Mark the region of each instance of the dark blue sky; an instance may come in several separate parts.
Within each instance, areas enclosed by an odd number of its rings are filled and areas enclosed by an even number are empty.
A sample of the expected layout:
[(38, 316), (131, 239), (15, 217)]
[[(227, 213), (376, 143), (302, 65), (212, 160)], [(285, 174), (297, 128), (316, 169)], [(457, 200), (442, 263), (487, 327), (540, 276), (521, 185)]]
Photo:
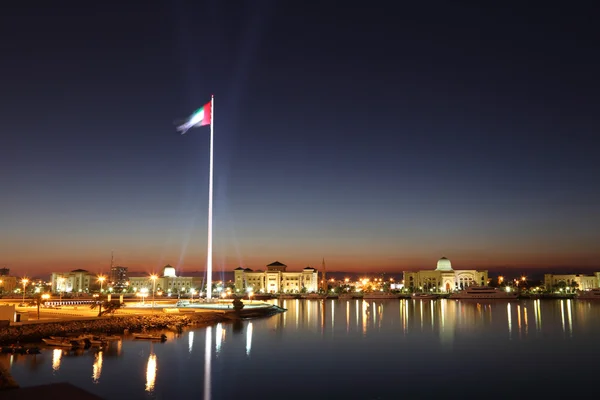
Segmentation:
[(168, 262), (190, 272), (205, 267), (209, 128), (198, 128), (181, 137), (173, 124), (215, 96), (215, 268), (230, 270), (241, 264), (255, 269), (278, 259), (294, 269), (319, 264), (324, 256), (331, 270), (396, 270), (433, 267), (441, 255), (450, 258), (456, 268), (597, 267), (600, 214), (598, 115), (599, 61), (593, 8), (577, 8), (477, 7), (438, 2), (410, 6), (376, 1), (370, 7), (334, 2), (294, 3), (271, 1), (243, 1), (75, 2), (60, 2), (6, 6), (0, 18), (1, 83), (0, 158), (0, 262), (23, 274), (78, 267), (96, 270), (108, 268), (111, 250), (119, 264), (150, 271)]

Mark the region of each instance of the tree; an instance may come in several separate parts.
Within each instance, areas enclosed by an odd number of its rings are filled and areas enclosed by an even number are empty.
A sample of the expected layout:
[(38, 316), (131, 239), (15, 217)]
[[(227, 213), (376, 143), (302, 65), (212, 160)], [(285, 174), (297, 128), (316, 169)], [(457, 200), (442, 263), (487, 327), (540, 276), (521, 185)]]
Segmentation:
[(97, 301), (99, 302), (92, 303), (90, 307), (91, 310), (99, 308), (98, 317), (108, 314), (113, 314), (119, 309), (124, 308), (126, 304), (115, 301)]

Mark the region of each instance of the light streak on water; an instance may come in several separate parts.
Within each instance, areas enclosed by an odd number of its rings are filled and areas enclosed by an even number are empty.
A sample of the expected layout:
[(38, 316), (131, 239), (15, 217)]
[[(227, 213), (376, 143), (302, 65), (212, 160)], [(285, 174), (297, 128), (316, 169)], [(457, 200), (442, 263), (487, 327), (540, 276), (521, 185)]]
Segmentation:
[(511, 309), (511, 305), (509, 302), (507, 305), (507, 313), (508, 323), (509, 339), (513, 338), (512, 337), (512, 322)]
[(188, 335), (188, 350), (190, 354), (192, 353), (194, 338), (194, 332), (192, 331), (190, 331)]
[(246, 355), (249, 356), (250, 356), (251, 349), (252, 345), (252, 340), (253, 326), (252, 322), (249, 322), (247, 327), (246, 338)]
[(57, 371), (61, 368), (60, 367), (62, 355), (62, 349), (54, 349), (52, 355), (52, 365), (53, 371)]
[(218, 323), (216, 327), (215, 340), (215, 349), (217, 354), (219, 354), (222, 346), (222, 343), (224, 332), (223, 328), (221, 323)]
[(204, 379), (204, 400), (210, 400), (211, 392), (211, 370), (212, 332), (211, 328), (206, 328), (205, 351)]
[(149, 356), (146, 371), (146, 384), (145, 391), (151, 392), (154, 390), (157, 371), (157, 361), (156, 354), (152, 353)]
[(569, 328), (570, 336), (571, 338), (573, 333), (572, 318), (572, 310), (571, 306), (572, 304), (572, 300), (568, 299), (570, 300), (567, 300), (567, 316)]
[(565, 315), (564, 304), (564, 300), (562, 300), (560, 301), (561, 305), (561, 319), (563, 332), (565, 332), (566, 331), (565, 326)]
[(95, 360), (93, 366), (93, 379), (94, 383), (98, 383), (100, 377), (102, 372), (103, 357), (103, 353), (102, 351), (98, 351), (95, 356)]

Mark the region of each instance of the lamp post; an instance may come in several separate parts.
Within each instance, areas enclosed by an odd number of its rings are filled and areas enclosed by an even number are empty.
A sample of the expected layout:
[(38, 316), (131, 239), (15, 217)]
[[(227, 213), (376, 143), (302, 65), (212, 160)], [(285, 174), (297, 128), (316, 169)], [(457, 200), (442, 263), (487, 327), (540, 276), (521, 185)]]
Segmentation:
[(62, 295), (64, 288), (64, 283), (65, 279), (64, 277), (60, 277), (58, 278), (58, 282), (59, 288), (58, 286), (59, 294), (59, 302), (62, 303)]
[(29, 281), (27, 278), (23, 278), (21, 282), (23, 286), (23, 298), (22, 302), (24, 305), (25, 301), (25, 293), (26, 287)]
[(98, 277), (98, 282), (100, 282), (100, 293), (102, 293), (103, 282), (106, 280), (106, 277), (101, 275), (99, 276)]
[(154, 274), (150, 276), (150, 278), (153, 282), (152, 301), (152, 310), (154, 313), (155, 300), (156, 282), (158, 276)]

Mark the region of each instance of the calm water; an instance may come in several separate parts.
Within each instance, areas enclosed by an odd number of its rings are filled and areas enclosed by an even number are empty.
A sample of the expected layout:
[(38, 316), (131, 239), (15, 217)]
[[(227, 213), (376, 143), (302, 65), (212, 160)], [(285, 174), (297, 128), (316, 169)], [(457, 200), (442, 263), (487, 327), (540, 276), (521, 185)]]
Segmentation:
[(238, 398), (247, 399), (382, 399), (447, 397), (452, 398), (524, 398), (530, 396), (553, 398), (592, 392), (597, 385), (595, 381), (600, 339), (600, 302), (564, 300), (521, 301), (389, 300), (358, 300), (342, 301), (286, 300), (283, 304), (289, 311), (271, 318), (186, 331), (180, 335), (169, 333), (169, 341), (161, 343), (127, 340), (113, 343), (105, 350), (86, 350), (79, 353), (48, 349), (38, 356), (0, 356), (11, 368), (14, 377), (22, 386), (67, 381), (107, 399), (159, 399), (192, 398), (217, 400)]

